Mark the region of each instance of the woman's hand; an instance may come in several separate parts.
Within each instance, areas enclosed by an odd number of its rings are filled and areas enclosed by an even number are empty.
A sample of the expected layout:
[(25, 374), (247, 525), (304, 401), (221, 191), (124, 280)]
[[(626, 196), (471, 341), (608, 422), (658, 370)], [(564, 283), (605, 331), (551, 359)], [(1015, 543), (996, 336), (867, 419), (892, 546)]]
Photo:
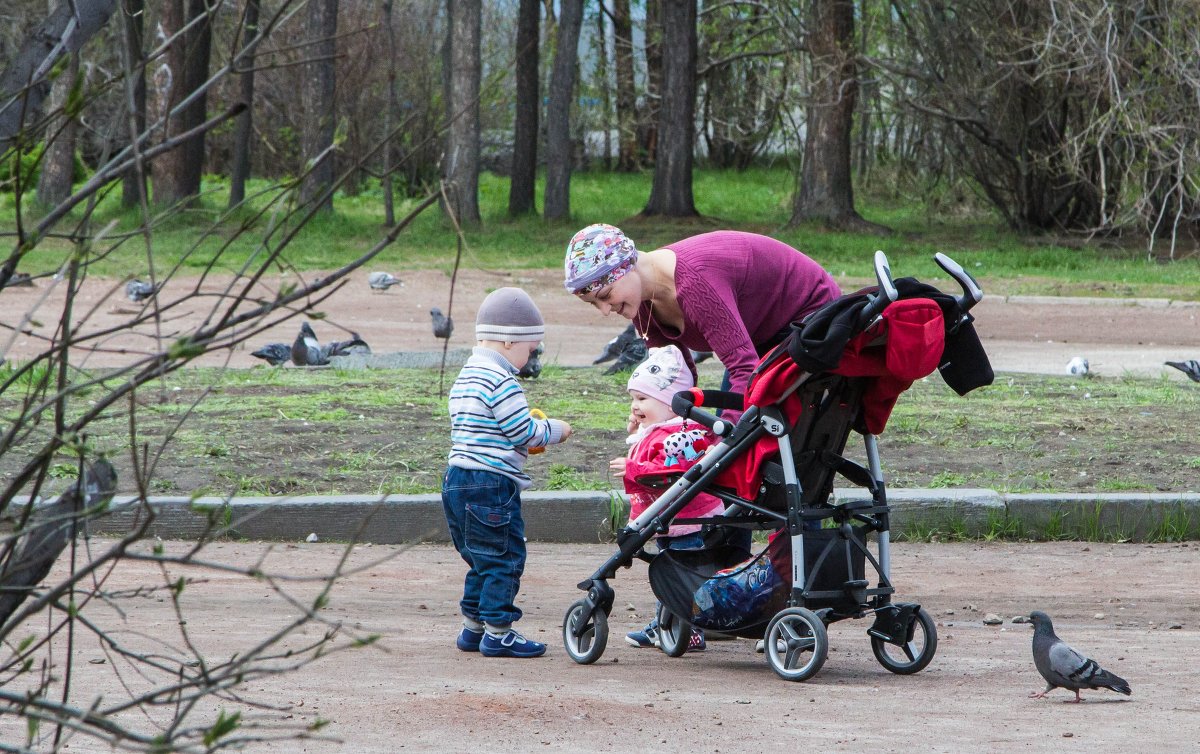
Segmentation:
[(627, 462), (627, 458), (623, 456), (610, 460), (609, 465), (609, 469), (613, 476), (623, 477), (625, 473)]

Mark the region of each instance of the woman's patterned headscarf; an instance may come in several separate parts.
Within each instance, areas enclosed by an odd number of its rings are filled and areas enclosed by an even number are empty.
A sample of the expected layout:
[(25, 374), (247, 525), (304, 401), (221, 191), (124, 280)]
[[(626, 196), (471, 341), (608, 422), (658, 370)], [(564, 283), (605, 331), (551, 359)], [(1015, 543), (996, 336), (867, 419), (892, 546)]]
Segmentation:
[(617, 281), (627, 273), (637, 261), (638, 252), (633, 243), (620, 229), (608, 224), (594, 224), (581, 229), (568, 243), (565, 259), (565, 287), (568, 292), (577, 294), (590, 293)]

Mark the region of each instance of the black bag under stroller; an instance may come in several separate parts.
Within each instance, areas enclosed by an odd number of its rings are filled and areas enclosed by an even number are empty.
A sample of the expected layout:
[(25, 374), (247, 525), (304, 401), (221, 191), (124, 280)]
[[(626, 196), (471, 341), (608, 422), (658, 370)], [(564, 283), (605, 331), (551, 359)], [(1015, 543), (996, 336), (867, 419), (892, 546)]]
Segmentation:
[[(648, 561), (650, 585), (661, 602), (658, 615), (660, 648), (672, 657), (684, 654), (692, 625), (762, 641), (771, 668), (784, 680), (803, 681), (818, 673), (828, 654), (827, 625), (848, 618), (874, 617), (868, 632), (876, 658), (887, 669), (900, 675), (918, 672), (931, 662), (937, 646), (934, 621), (919, 604), (892, 602), (889, 510), (876, 440), (898, 398), (914, 381), (937, 370), (959, 394), (992, 382), (992, 371), (974, 330), (969, 309), (983, 297), (978, 285), (961, 267), (940, 253), (934, 259), (962, 285), (963, 295), (952, 296), (908, 278), (892, 281), (885, 256), (876, 252), (878, 286), (837, 299), (794, 326), (791, 336), (761, 360), (745, 396), (719, 391), (692, 390), (675, 395), (674, 412), (708, 426), (720, 439), (692, 468), (656, 480), (666, 489), (657, 501), (617, 534), (618, 551), (579, 587), (588, 593), (568, 609), (563, 625), (564, 648), (577, 663), (588, 664), (602, 656), (608, 637), (607, 619), (615, 595), (607, 580), (636, 559)], [(706, 544), (701, 550), (647, 553), (644, 546), (672, 523), (704, 523)], [(691, 521), (676, 516), (699, 492), (715, 495), (727, 505), (722, 516)], [(871, 498), (830, 502), (837, 477), (868, 491)], [(868, 464), (866, 468), (842, 455), (852, 429), (863, 436)], [(771, 531), (767, 546), (756, 555), (743, 549), (746, 529)], [(721, 419), (705, 408), (745, 409), (736, 425)]]

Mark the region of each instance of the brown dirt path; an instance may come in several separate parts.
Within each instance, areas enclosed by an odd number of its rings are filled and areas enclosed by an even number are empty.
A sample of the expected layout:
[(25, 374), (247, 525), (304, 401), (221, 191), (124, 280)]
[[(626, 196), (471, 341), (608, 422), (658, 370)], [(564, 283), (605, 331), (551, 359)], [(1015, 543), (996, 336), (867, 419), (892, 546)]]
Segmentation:
[[(977, 309), (977, 327), (997, 371), (1039, 372), (1059, 375), (1073, 355), (1088, 358), (1094, 371), (1105, 376), (1166, 374), (1184, 380), (1182, 373), (1163, 366), (1162, 361), (1200, 358), (1200, 305), (1133, 305), (1129, 302), (1068, 299), (1006, 299), (991, 295)], [(403, 274), (405, 285), (379, 294), (368, 289), (365, 270), (354, 273), (346, 286), (316, 307), (326, 318), (313, 323), (320, 341), (343, 339), (350, 330), (359, 332), (377, 352), (441, 350), (442, 343), (432, 336), (428, 312), (432, 306), (448, 309), (451, 279), (441, 271), (423, 270)], [(522, 270), (510, 273), (465, 269), (459, 273), (452, 314), (458, 323), (450, 347), (467, 348), (473, 344), (473, 314), (487, 292), (504, 285), (521, 285), (534, 296), (547, 321), (546, 362), (570, 366), (587, 365), (626, 323), (614, 317), (606, 319), (564, 292), (558, 270)], [(82, 330), (108, 328), (127, 320), (136, 307), (126, 302), (121, 291), (113, 292), (114, 281), (88, 280), (76, 306), (77, 313), (95, 309)], [(86, 364), (97, 366), (119, 365), (154, 341), (155, 329), (146, 326), (140, 332), (119, 334), (104, 341), (105, 351), (87, 355)], [(257, 335), (228, 356), (228, 365), (241, 368), (261, 364), (249, 352), (270, 341), (292, 342), (299, 325), (295, 319)], [(46, 281), (38, 281), (38, 288), (10, 288), (1, 292), (0, 323), (15, 325), (42, 294)], [(161, 328), (164, 335), (201, 321), (213, 304), (211, 299), (197, 299), (174, 310)], [(0, 355), (27, 360), (39, 351), (39, 340), (22, 334), (4, 354), (7, 337), (0, 337)], [(38, 311), (42, 334), (52, 328), (61, 307), (61, 292), (56, 289)], [(170, 302), (195, 288), (195, 279), (174, 279), (160, 293), (161, 301)], [(198, 365), (226, 364), (227, 354), (214, 353), (197, 360)], [(201, 287), (206, 292), (218, 292), (227, 281), (216, 280)], [(269, 297), (278, 281), (267, 281), (261, 294)]]
[[(280, 703), (286, 710), (256, 713), (287, 723), (333, 720), (326, 732), (345, 741), (251, 747), (249, 751), (380, 754), (402, 751), (560, 751), (737, 752), (780, 748), (782, 741), (812, 751), (946, 752), (999, 751), (1047, 752), (1195, 751), (1200, 744), (1200, 675), (1200, 609), (1192, 598), (1196, 543), (1148, 545), (1065, 543), (897, 544), (892, 572), (902, 598), (921, 602), (937, 619), (940, 645), (932, 665), (915, 676), (893, 676), (877, 665), (861, 621), (845, 621), (830, 628), (831, 656), (817, 677), (797, 685), (779, 680), (746, 640), (710, 642), (708, 652), (676, 658), (624, 645), (623, 633), (641, 625), (654, 606), (642, 563), (618, 575), (609, 649), (594, 666), (578, 666), (565, 655), (560, 639), (560, 617), (580, 592), (574, 587), (613, 551), (606, 546), (532, 544), (522, 592), (523, 631), (551, 645), (546, 657), (535, 660), (496, 660), (458, 652), (453, 645), (463, 564), (448, 546), (362, 547), (353, 554), (355, 564), (393, 556), (349, 578), (335, 590), (326, 615), (357, 631), (381, 633), (380, 646), (337, 654), (290, 676), (253, 682), (248, 697)], [(262, 584), (219, 575), (184, 592), (187, 625), (210, 658), (225, 657), (294, 614), (294, 609), (270, 597)], [(1107, 692), (1087, 693), (1084, 705), (1063, 704), (1070, 694), (1058, 690), (1042, 701), (1026, 697), (1043, 685), (1032, 664), (1029, 627), (1009, 620), (1034, 608), (1050, 612), (1062, 637), (1129, 680), (1135, 693), (1129, 699)], [(330, 572), (341, 550), (336, 544), (276, 545), (263, 568), (299, 576)], [(131, 599), (123, 636), (143, 630), (168, 638), (177, 621), (168, 603)], [(87, 636), (78, 645), (76, 685), (93, 693), (120, 694), (107, 666), (88, 663), (101, 655)], [(204, 552), (209, 560), (248, 566), (264, 551), (262, 543), (219, 543)], [(150, 564), (125, 563), (108, 586), (128, 587), (159, 582)], [(1004, 626), (982, 625), (987, 612), (1005, 617)]]

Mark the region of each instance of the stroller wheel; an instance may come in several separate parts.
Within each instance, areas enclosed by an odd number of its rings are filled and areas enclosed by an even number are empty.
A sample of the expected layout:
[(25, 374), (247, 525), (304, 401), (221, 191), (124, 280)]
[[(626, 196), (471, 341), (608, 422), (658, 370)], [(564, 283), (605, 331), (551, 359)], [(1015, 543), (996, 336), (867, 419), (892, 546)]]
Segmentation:
[(657, 614), (659, 645), (663, 652), (672, 657), (680, 657), (685, 653), (689, 645), (691, 634), (691, 624), (660, 605)]
[(573, 661), (579, 664), (592, 664), (603, 654), (606, 647), (608, 636), (607, 614), (600, 608), (593, 610), (580, 635), (576, 635), (577, 626), (587, 613), (588, 604), (586, 599), (580, 599), (571, 605), (563, 619), (563, 634), (564, 648)]
[(804, 608), (792, 607), (778, 612), (768, 625), (764, 639), (764, 651), (769, 664), (776, 674), (785, 680), (797, 682), (808, 680), (818, 672), (825, 662), (828, 652), (828, 638), (824, 622), (813, 612)]
[(936, 651), (937, 641), (935, 622), (926, 610), (922, 608), (917, 610), (912, 629), (912, 637), (901, 646), (872, 636), (871, 641), (875, 657), (883, 667), (893, 673), (904, 675), (914, 674), (925, 668), (931, 661)]

